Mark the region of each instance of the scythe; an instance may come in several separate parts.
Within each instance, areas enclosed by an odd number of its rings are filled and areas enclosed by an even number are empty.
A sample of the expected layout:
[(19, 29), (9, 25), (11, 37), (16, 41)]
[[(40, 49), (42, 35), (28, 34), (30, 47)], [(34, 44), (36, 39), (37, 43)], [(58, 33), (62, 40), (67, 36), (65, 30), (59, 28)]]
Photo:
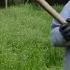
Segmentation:
[(61, 24), (66, 24), (67, 23), (65, 19), (61, 16), (60, 15), (60, 14), (49, 5), (47, 1), (43, 0), (37, 0), (37, 1), (48, 13), (52, 16)]

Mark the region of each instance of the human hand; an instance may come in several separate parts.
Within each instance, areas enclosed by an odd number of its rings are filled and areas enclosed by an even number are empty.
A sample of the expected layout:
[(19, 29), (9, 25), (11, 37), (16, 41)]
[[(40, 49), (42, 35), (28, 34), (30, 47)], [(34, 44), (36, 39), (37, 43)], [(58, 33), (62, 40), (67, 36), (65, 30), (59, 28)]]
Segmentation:
[(69, 22), (67, 24), (61, 25), (60, 26), (59, 30), (66, 41), (70, 41), (70, 18), (69, 18), (65, 21)]

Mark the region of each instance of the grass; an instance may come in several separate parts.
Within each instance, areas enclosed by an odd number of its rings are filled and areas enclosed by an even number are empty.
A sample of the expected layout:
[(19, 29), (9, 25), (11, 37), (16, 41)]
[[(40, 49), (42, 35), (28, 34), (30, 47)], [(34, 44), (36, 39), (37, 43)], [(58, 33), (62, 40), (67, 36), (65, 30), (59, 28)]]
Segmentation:
[(53, 48), (50, 43), (49, 39), (50, 27), (52, 19), (52, 17), (47, 13), (43, 10), (37, 9), (30, 5), (27, 5), (23, 6), (25, 5), (21, 6), (23, 5), (19, 6), (18, 8), (18, 6), (7, 8), (9, 9), (0, 9), (0, 70), (57, 70), (62, 69), (62, 65), (63, 57), (63, 50), (59, 48), (57, 49)]

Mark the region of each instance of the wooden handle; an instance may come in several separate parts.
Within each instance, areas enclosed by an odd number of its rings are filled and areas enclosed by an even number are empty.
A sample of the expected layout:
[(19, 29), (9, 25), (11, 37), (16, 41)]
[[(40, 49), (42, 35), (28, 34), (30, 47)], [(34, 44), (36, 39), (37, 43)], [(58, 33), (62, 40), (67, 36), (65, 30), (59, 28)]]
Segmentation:
[(51, 15), (61, 24), (66, 24), (67, 23), (65, 19), (64, 21), (64, 18), (60, 16), (58, 12), (53, 9), (45, 0), (37, 0), (44, 9)]

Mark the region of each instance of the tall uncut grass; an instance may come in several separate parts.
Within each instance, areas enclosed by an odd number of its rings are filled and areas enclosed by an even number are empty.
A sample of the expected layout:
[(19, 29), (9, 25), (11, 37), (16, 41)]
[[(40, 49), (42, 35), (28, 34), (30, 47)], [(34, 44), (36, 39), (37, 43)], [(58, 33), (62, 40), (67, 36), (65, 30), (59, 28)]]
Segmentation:
[(37, 9), (35, 8), (31, 5), (20, 5), (22, 6), (17, 7), (19, 6), (12, 7), (5, 9), (0, 9), (0, 70), (49, 70), (50, 67), (50, 70), (55, 69), (53, 70), (57, 70), (61, 69), (62, 65), (63, 57), (63, 49), (59, 48), (54, 48), (50, 43), (49, 38), (49, 34), (51, 29), (51, 25), (52, 17), (47, 13), (43, 10)]

